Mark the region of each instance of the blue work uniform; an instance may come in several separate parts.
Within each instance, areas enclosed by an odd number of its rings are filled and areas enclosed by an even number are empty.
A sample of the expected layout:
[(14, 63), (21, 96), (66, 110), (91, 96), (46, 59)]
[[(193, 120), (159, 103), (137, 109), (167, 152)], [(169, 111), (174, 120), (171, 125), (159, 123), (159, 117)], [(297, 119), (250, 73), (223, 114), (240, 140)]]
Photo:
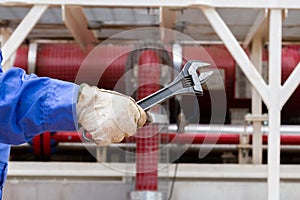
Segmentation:
[[(7, 166), (10, 150), (10, 144), (15, 144), (13, 145), (24, 143), (30, 140), (35, 136), (46, 131), (73, 131), (77, 130), (77, 122), (76, 105), (79, 88), (79, 86), (75, 84), (45, 77), (37, 77), (35, 74), (27, 75), (24, 70), (17, 68), (10, 68), (7, 72), (3, 73), (1, 64), (0, 67), (0, 182), (1, 192), (0, 200), (2, 197), (2, 189), (6, 178)], [(2, 61), (2, 54), (0, 50), (0, 64)]]

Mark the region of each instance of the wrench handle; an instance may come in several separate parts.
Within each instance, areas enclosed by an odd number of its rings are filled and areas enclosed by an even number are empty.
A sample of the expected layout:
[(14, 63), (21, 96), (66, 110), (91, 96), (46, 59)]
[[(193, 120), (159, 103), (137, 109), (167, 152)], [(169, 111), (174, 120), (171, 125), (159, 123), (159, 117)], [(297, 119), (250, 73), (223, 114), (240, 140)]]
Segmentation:
[(172, 83), (154, 93), (142, 99), (137, 102), (138, 105), (145, 110), (147, 110), (156, 105), (163, 102), (169, 98), (176, 95), (178, 90), (182, 89), (183, 87), (181, 83)]

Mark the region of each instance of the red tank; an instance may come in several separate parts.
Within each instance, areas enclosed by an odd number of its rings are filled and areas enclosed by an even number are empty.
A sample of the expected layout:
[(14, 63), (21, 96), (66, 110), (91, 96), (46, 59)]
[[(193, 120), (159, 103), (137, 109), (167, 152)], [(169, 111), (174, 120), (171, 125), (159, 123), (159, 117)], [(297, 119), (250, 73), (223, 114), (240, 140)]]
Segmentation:
[[(87, 54), (83, 53), (79, 47), (75, 44), (65, 43), (61, 44), (39, 44), (36, 65), (36, 74), (39, 76), (46, 76), (72, 82), (76, 80), (77, 74), (80, 67), (85, 61)], [(191, 46), (183, 46), (183, 57), (185, 60), (196, 59), (209, 62), (213, 60), (212, 66), (217, 68), (223, 72), (227, 103), (227, 116), (226, 123), (230, 123), (229, 116), (229, 108), (247, 108), (250, 110), (251, 103), (249, 98), (236, 98), (235, 84), (237, 79), (236, 74), (236, 63), (225, 47), (222, 45), (207, 45), (202, 48)], [(130, 51), (132, 47), (124, 45), (108, 45), (104, 48), (94, 53), (97, 59), (94, 62), (93, 70), (98, 74), (98, 70), (104, 70), (103, 74), (99, 78), (98, 87), (109, 89), (114, 89), (115, 85), (121, 78), (125, 71), (125, 65)], [(282, 84), (284, 82), (300, 60), (300, 46), (285, 46), (282, 50)], [(300, 95), (300, 89), (299, 86), (292, 96), (285, 105), (282, 111), (282, 124), (300, 124), (300, 107), (296, 100)], [(28, 46), (24, 45), (19, 48), (16, 55), (16, 59), (14, 65), (27, 70), (28, 54)], [(200, 103), (201, 117), (202, 123), (207, 123), (210, 117), (210, 103), (209, 96), (199, 98)], [(263, 57), (265, 64), (267, 61), (267, 51), (265, 48)], [(91, 80), (80, 80), (80, 82), (88, 82)], [(266, 108), (264, 108), (266, 113)]]

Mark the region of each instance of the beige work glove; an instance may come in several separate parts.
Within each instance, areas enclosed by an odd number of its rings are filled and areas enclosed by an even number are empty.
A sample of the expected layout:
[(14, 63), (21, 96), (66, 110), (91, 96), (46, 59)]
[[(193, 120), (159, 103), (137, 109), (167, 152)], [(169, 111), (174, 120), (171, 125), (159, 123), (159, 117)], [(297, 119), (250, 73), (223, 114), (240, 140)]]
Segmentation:
[(92, 87), (86, 84), (82, 84), (77, 104), (76, 109), (78, 116), (78, 122), (82, 125), (85, 130), (91, 134), (92, 138), (96, 144), (101, 145), (105, 145), (122, 141), (126, 137), (134, 135), (139, 127), (143, 126), (147, 119), (146, 114), (142, 108), (130, 97), (110, 90), (99, 89), (96, 87)]

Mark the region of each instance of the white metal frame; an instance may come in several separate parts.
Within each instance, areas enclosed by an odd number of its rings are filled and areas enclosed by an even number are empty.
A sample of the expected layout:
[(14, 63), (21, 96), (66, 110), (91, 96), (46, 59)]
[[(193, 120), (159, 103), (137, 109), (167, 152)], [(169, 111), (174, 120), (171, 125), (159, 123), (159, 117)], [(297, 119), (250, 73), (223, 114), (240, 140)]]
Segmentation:
[[(283, 17), (281, 12), (285, 9), (300, 9), (300, 1), (296, 0), (253, 0), (249, 1), (237, 0), (193, 0), (189, 1), (175, 0), (154, 0), (150, 1), (142, 0), (92, 0), (88, 1), (74, 0), (17, 0), (3, 0), (0, 5), (12, 6), (17, 5), (28, 5), (33, 7), (2, 48), (5, 63), (16, 50), (45, 11), (49, 5), (63, 5), (67, 6), (71, 5), (84, 6), (116, 7), (193, 7), (201, 9), (216, 32), (224, 43), (243, 71), (249, 80), (269, 109), (269, 132), (268, 155), (268, 168), (267, 172), (268, 184), (268, 200), (279, 200), (280, 196), (280, 136), (279, 132), (280, 124), (280, 113), (283, 106), (300, 83), (300, 63), (289, 77), (282, 87), (281, 82), (281, 62), (282, 28), (282, 23)], [(270, 12), (269, 23), (269, 85), (266, 84), (256, 67), (257, 63), (253, 64), (232, 33), (214, 8), (253, 8), (266, 9)], [(257, 30), (262, 26), (266, 19), (264, 10), (255, 21), (244, 43), (246, 47), (254, 38), (254, 46), (259, 38), (255, 38)]]
[(159, 7), (163, 6), (168, 7), (187, 7), (206, 6), (218, 8), (267, 8), (290, 9), (300, 9), (300, 1), (296, 0), (287, 0), (283, 1), (277, 0), (253, 0), (249, 1), (237, 0), (191, 0), (187, 1), (177, 0), (154, 0), (150, 1), (144, 0), (126, 0), (128, 1), (120, 0), (90, 0), (88, 1), (76, 0), (19, 0), (2, 0), (1, 5), (8, 5), (12, 6), (19, 5), (70, 5), (91, 6), (110, 7)]
[[(48, 7), (47, 5), (34, 5), (25, 17), (12, 34), (6, 42), (2, 48), (3, 56), (3, 65), (5, 66), (5, 64), (25, 39), (28, 34), (32, 29), (37, 22)], [(3, 70), (7, 70), (8, 69), (4, 68)]]
[[(12, 33), (11, 32), (10, 28), (1, 28), (1, 49), (2, 49), (4, 45), (10, 37)], [(12, 58), (14, 56), (11, 56), (11, 57), (5, 64), (4, 62), (3, 68), (5, 69), (9, 68), (13, 60)]]
[(233, 35), (228, 27), (220, 16), (214, 8), (210, 7), (202, 7), (202, 11), (208, 20), (215, 31), (224, 43), (227, 48), (236, 61), (239, 65), (241, 69), (247, 77), (250, 82), (254, 87), (260, 95), (266, 104), (268, 105), (269, 101), (269, 91), (265, 82), (262, 77), (256, 69), (245, 52), (240, 45)]

